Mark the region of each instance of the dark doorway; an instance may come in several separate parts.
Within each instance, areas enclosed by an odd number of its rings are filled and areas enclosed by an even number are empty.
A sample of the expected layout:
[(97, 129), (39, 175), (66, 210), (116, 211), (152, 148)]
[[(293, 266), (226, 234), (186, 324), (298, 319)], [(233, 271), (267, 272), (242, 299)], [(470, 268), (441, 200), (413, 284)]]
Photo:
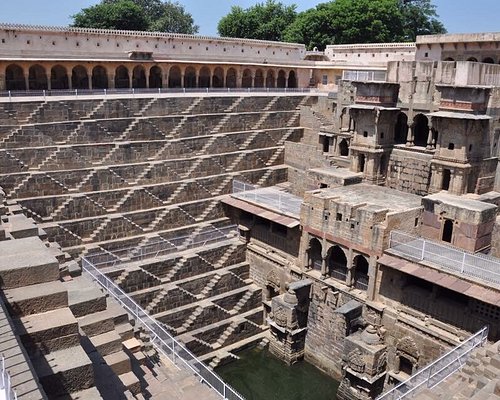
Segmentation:
[(359, 154), (359, 167), (358, 172), (362, 172), (363, 173), (365, 169), (365, 155), (361, 154), (360, 156)]
[(444, 223), (442, 235), (442, 240), (446, 242), (450, 243), (452, 242), (453, 230), (453, 221), (448, 219), (446, 219)]
[(451, 171), (448, 169), (443, 169), (442, 188), (442, 190), (449, 190), (451, 178)]
[(330, 138), (327, 136), (322, 136), (323, 140), (322, 141), (323, 147), (323, 151), (324, 153), (328, 153), (330, 148)]
[(399, 366), (400, 371), (409, 376), (411, 376), (413, 373), (413, 365), (410, 360), (409, 361), (406, 357), (400, 356), (400, 368)]
[(397, 119), (395, 127), (394, 138), (396, 144), (405, 144), (407, 140), (408, 126), (408, 117), (403, 113), (399, 113)]
[(349, 146), (346, 139), (345, 138), (341, 140), (339, 144), (339, 148), (340, 156), (345, 156), (346, 158), (349, 154)]
[(414, 134), (414, 146), (425, 147), (427, 146), (427, 141), (429, 132), (428, 119), (424, 114), (418, 114), (414, 119), (413, 136)]

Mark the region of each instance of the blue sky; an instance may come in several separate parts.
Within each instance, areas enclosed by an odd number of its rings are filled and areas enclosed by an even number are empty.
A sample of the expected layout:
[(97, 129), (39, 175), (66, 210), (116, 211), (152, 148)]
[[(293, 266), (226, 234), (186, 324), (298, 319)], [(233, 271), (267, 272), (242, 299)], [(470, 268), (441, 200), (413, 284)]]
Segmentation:
[[(487, 32), (500, 32), (500, 24), (497, 19), (500, 14), (500, 0), (433, 0), (441, 19), (450, 33)], [(2, 10), (0, 16), (0, 22), (12, 22), (25, 24), (52, 25), (64, 26), (71, 23), (70, 15), (77, 13), (82, 8), (97, 4), (100, 0), (2, 0)], [(200, 28), (199, 33), (203, 35), (217, 35), (217, 23), (221, 17), (228, 13), (232, 5), (238, 5), (246, 8), (261, 0), (240, 0), (236, 1), (224, 0), (179, 0), (192, 15)], [(280, 0), (285, 4), (297, 4), (298, 10), (302, 11), (324, 1), (306, 0)]]

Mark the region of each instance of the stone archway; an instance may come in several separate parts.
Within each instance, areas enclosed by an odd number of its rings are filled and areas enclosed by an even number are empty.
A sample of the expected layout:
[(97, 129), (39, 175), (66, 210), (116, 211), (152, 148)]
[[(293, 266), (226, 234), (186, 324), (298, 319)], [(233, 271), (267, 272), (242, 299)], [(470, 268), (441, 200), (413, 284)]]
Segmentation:
[(482, 63), (494, 64), (494, 62), (493, 58), (489, 57), (485, 57), (482, 61)]
[(346, 138), (343, 138), (339, 143), (338, 147), (340, 156), (347, 157), (349, 154), (349, 146), (348, 142)]
[(418, 114), (414, 117), (413, 124), (413, 141), (415, 146), (426, 147), (429, 133), (428, 118), (423, 114)]
[(67, 72), (66, 68), (59, 64), (51, 67), (51, 89), (56, 90), (62, 90), (69, 89), (69, 81)]
[(197, 87), (196, 76), (196, 71), (194, 67), (188, 67), (185, 69), (184, 80), (184, 87), (187, 88), (195, 88)]
[(224, 72), (222, 68), (217, 66), (214, 70), (212, 78), (212, 86), (215, 88), (223, 88), (224, 86)]
[(280, 280), (278, 275), (275, 270), (271, 270), (268, 274), (266, 278), (266, 300), (270, 300), (274, 297), (280, 294)]
[(347, 258), (344, 251), (337, 245), (336, 245), (329, 249), (328, 256), (328, 273), (330, 277), (346, 282), (347, 278)]
[(369, 265), (368, 261), (365, 257), (361, 255), (357, 255), (353, 260), (354, 272), (354, 287), (361, 290), (367, 290), (369, 282)]
[(209, 68), (205, 66), (201, 68), (199, 75), (199, 80), (198, 87), (203, 88), (210, 88), (211, 84), (211, 72)]
[(412, 375), (419, 366), (419, 361), (420, 353), (417, 346), (412, 338), (407, 336), (399, 340), (396, 346), (396, 372), (398, 373), (402, 371), (408, 375)]
[(236, 88), (237, 86), (237, 74), (235, 69), (233, 68), (229, 68), (226, 74), (226, 87), (229, 88)]
[(252, 74), (250, 69), (246, 69), (243, 71), (241, 87), (242, 86), (244, 88), (251, 88), (252, 86)]
[(308, 254), (308, 263), (309, 261), (308, 267), (315, 270), (321, 271), (322, 263), (322, 246), (320, 242), (317, 238), (312, 238), (309, 243)]
[(92, 88), (97, 89), (107, 89), (108, 87), (108, 79), (106, 69), (102, 66), (98, 65), (93, 68), (92, 73)]
[(401, 112), (399, 113), (398, 113), (394, 131), (394, 142), (397, 144), (404, 144), (407, 142), (408, 126), (408, 118), (406, 114), (402, 112)]
[(115, 75), (115, 88), (117, 89), (130, 88), (130, 84), (129, 73), (128, 69), (125, 66), (121, 65), (116, 68)]
[(23, 68), (16, 64), (11, 64), (7, 66), (5, 76), (6, 82), (6, 90), (26, 90), (26, 82), (24, 73)]
[(180, 68), (177, 66), (172, 66), (169, 71), (169, 75), (168, 86), (170, 88), (181, 88), (182, 86), (182, 77)]
[(284, 70), (280, 70), (278, 73), (277, 83), (277, 87), (280, 88), (285, 88), (287, 83), (286, 74)]
[(268, 70), (266, 76), (266, 87), (269, 88), (274, 88), (275, 86), (275, 75), (273, 70)]
[(290, 88), (296, 88), (297, 86), (297, 80), (295, 70), (294, 72), (293, 70), (289, 72), (288, 80), (288, 84), (287, 87)]
[(264, 75), (262, 70), (261, 69), (257, 69), (255, 73), (254, 86), (256, 88), (260, 88), (264, 87)]
[(146, 76), (144, 67), (142, 65), (138, 65), (134, 67), (132, 74), (132, 87), (135, 88), (146, 88)]
[(162, 71), (160, 67), (158, 66), (153, 66), (150, 68), (149, 79), (149, 88), (161, 88), (163, 84)]
[(36, 64), (29, 67), (29, 76), (28, 80), (29, 84), (29, 90), (48, 90), (48, 84), (46, 71), (44, 67), (38, 64)]
[(73, 89), (88, 89), (89, 87), (89, 81), (88, 74), (86, 68), (80, 65), (76, 65), (72, 70), (71, 80)]

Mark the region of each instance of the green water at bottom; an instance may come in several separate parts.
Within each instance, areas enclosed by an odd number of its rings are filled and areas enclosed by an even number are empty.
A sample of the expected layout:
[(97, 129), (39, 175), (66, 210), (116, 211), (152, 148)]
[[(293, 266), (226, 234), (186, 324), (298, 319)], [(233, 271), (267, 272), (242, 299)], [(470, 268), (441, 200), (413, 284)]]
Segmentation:
[(248, 400), (335, 400), (339, 383), (326, 375), (310, 364), (305, 362), (301, 362), (288, 366), (273, 356), (268, 351), (255, 348), (238, 353), (240, 359), (220, 367), (215, 370), (224, 380)]

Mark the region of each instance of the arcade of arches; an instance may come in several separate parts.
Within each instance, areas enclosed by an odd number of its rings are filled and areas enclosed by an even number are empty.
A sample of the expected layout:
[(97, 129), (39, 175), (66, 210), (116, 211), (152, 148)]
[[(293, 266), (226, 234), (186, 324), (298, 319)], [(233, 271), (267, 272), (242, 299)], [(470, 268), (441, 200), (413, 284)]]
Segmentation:
[(77, 89), (167, 88), (298, 88), (297, 71), (289, 69), (248, 67), (250, 68), (226, 66), (174, 65), (114, 64), (107, 63), (99, 64), (81, 64), (59, 63), (55, 64), (41, 63), (30, 64), (22, 63), (11, 63), (0, 69), (0, 90), (54, 90)]
[(349, 251), (338, 245), (328, 244), (329, 248), (324, 252), (320, 240), (316, 238), (312, 238), (309, 243), (309, 246), (306, 253), (308, 258), (306, 265), (311, 269), (319, 271), (324, 276), (328, 276), (337, 280), (341, 281), (348, 286), (352, 286), (361, 290), (367, 290), (369, 281), (369, 263), (367, 257), (360, 254), (356, 255), (349, 259)]

